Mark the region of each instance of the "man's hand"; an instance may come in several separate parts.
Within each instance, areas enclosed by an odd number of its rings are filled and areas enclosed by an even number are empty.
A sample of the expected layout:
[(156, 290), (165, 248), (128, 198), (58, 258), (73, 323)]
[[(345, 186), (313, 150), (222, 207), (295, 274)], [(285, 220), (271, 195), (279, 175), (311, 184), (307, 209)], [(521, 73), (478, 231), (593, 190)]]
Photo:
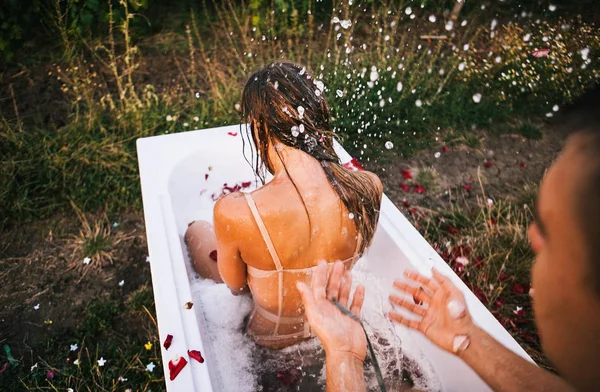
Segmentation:
[[(348, 308), (352, 281), (351, 273), (346, 271), (342, 262), (335, 262), (328, 281), (327, 276), (328, 264), (322, 261), (313, 271), (311, 288), (300, 281), (297, 286), (302, 298), (309, 323), (323, 345), (328, 357), (349, 355), (361, 361), (365, 360), (367, 345), (364, 331), (359, 323), (341, 312), (330, 300), (336, 299), (342, 306)], [(349, 310), (359, 317), (364, 299), (365, 291), (364, 286), (360, 285), (356, 290)]]
[(470, 345), (470, 336), (475, 327), (467, 308), (463, 295), (450, 280), (441, 274), (433, 268), (433, 280), (414, 272), (405, 271), (405, 276), (411, 284), (398, 280), (394, 281), (394, 287), (407, 296), (401, 297), (391, 294), (390, 301), (418, 317), (407, 318), (398, 313), (391, 312), (389, 316), (392, 320), (419, 331), (441, 348), (452, 353), (461, 354)]

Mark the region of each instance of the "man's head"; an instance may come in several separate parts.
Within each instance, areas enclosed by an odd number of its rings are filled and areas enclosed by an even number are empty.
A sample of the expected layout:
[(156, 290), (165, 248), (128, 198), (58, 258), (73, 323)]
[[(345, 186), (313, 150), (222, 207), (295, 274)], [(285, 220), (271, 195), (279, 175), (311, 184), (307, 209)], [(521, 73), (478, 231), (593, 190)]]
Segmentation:
[(549, 170), (541, 186), (538, 199), (536, 223), (530, 229), (530, 239), (537, 256), (532, 272), (532, 282), (535, 289), (534, 310), (544, 350), (562, 375), (580, 390), (600, 390), (600, 288), (600, 93), (597, 89), (585, 95), (564, 114), (566, 125), (572, 133), (559, 157)]

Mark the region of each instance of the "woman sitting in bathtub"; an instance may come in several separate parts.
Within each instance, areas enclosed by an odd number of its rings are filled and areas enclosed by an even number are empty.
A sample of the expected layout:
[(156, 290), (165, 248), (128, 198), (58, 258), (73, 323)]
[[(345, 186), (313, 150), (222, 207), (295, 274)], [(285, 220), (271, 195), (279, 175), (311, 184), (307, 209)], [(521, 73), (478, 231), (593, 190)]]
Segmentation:
[(243, 115), (249, 124), (247, 131), (258, 150), (255, 171), (264, 183), (264, 167), (275, 176), (270, 182), (250, 194), (236, 192), (220, 198), (214, 208), (214, 233), (207, 222), (194, 222), (189, 226), (186, 237), (195, 269), (201, 276), (225, 283), (235, 293), (243, 292), (248, 287), (252, 292), (254, 307), (246, 330), (259, 345), (272, 348), (282, 348), (313, 336), (305, 317), (300, 295), (296, 288), (296, 281), (310, 282), (312, 270), (321, 259), (332, 263), (341, 259), (349, 271), (371, 242), (377, 225), (382, 194), (382, 184), (375, 174), (366, 171), (352, 172), (341, 165), (333, 147), (334, 134), (329, 123), (330, 115), (328, 105), (323, 95), (323, 84), (315, 79), (301, 66), (289, 63), (272, 63), (250, 77), (243, 91), (242, 102)]

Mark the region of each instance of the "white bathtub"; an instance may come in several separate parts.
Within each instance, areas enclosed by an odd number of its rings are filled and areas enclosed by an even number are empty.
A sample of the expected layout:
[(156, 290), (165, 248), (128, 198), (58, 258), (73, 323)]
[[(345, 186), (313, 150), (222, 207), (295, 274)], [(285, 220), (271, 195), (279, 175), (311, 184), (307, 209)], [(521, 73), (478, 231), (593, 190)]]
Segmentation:
[[(188, 223), (196, 218), (212, 221), (213, 192), (219, 193), (224, 183), (233, 184), (254, 179), (254, 173), (243, 157), (240, 126), (232, 126), (138, 139), (137, 145), (147, 238), (159, 331), (161, 343), (169, 333), (174, 336), (172, 346), (167, 350), (161, 346), (167, 391), (226, 391), (219, 379), (223, 377), (211, 359), (216, 353), (207, 336), (203, 310), (191, 289), (194, 274), (189, 263), (183, 237)], [(464, 294), (470, 311), (476, 323), (512, 351), (531, 361), (527, 354), (447, 265), (384, 194), (378, 230), (366, 257), (369, 273), (377, 276), (381, 282), (381, 290), (391, 291), (393, 279), (401, 276), (404, 269), (413, 268), (427, 275), (433, 266), (452, 279)], [(489, 391), (489, 387), (459, 359), (437, 348), (417, 332), (404, 331), (420, 349), (437, 375), (444, 391)], [(188, 360), (188, 364), (173, 382), (169, 380), (168, 361), (179, 354)], [(187, 356), (187, 349), (200, 349), (207, 361), (202, 365)], [(343, 162), (350, 161), (350, 156), (340, 147), (338, 151)], [(196, 304), (191, 310), (185, 309), (185, 304), (190, 301)]]

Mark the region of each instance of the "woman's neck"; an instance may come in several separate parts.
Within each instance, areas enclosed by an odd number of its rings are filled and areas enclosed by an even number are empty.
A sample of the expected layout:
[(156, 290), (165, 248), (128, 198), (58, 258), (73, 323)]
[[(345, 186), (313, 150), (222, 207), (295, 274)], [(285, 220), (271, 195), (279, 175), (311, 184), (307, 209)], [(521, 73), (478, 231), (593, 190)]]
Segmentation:
[(286, 167), (289, 171), (290, 167), (296, 167), (314, 160), (311, 156), (300, 150), (292, 147), (287, 146), (280, 142), (276, 142), (269, 145), (268, 152), (269, 161), (274, 171), (273, 175), (276, 176), (286, 172)]

